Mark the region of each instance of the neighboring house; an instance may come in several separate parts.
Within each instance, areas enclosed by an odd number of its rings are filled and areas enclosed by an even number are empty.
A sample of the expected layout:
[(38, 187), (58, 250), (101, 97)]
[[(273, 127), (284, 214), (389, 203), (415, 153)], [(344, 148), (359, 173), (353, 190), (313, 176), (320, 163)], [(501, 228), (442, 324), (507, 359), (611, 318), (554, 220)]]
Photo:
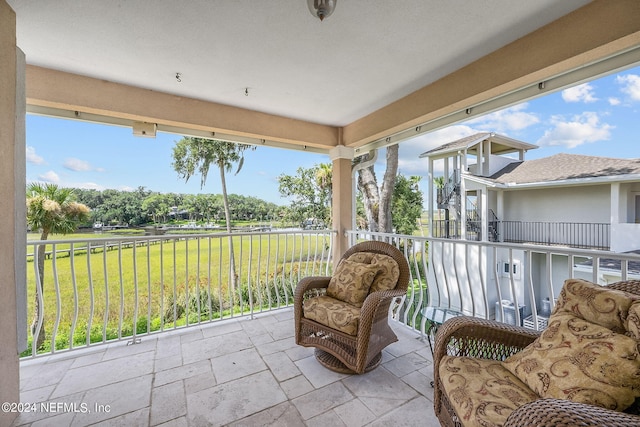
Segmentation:
[[(628, 252), (640, 249), (640, 159), (620, 159), (564, 154), (533, 160), (525, 160), (526, 153), (537, 146), (492, 133), (479, 133), (444, 145), (420, 155), (429, 159), (429, 187), (437, 191), (436, 201), (430, 200), (430, 235), (434, 237), (489, 242), (556, 245), (572, 248), (596, 249), (617, 252)], [(545, 294), (558, 295), (553, 291), (535, 289), (538, 277), (544, 274), (557, 276), (560, 286), (569, 269), (568, 259), (552, 261), (531, 259), (525, 260), (525, 252), (514, 250), (508, 256), (503, 250), (493, 251), (487, 246), (476, 246), (477, 254), (447, 254), (443, 244), (443, 250), (432, 255), (441, 258), (443, 265), (439, 278), (450, 281), (468, 280), (478, 283), (498, 282), (505, 292), (485, 287), (490, 307), (497, 298), (522, 302), (526, 299), (525, 276), (532, 277), (532, 287), (536, 295), (543, 295), (537, 306), (542, 306)], [(575, 276), (591, 277), (592, 267), (585, 258), (576, 257), (571, 267)], [(496, 265), (496, 269), (488, 272), (468, 268), (474, 261), (473, 256), (498, 258), (484, 265)], [(603, 268), (599, 280), (606, 282), (619, 280), (619, 270)], [(436, 189), (433, 172), (439, 161), (445, 176), (440, 186)], [(459, 294), (460, 308), (467, 312), (465, 298)], [(465, 275), (460, 274), (460, 265), (465, 265)], [(432, 298), (442, 301), (444, 297), (440, 294)], [(436, 219), (436, 212), (444, 213)], [(470, 277), (478, 274), (477, 281)]]

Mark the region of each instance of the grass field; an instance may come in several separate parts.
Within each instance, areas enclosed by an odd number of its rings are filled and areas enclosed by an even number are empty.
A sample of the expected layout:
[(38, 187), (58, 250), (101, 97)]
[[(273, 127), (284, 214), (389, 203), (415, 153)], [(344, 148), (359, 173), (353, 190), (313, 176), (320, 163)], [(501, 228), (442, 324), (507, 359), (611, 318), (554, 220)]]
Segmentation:
[[(75, 252), (71, 255), (61, 252), (45, 261), (44, 293), (44, 324), (46, 339), (43, 351), (50, 351), (54, 332), (56, 349), (69, 348), (71, 339), (75, 346), (131, 335), (135, 327), (137, 333), (144, 333), (169, 327), (227, 316), (237, 313), (290, 304), (294, 285), (302, 276), (325, 273), (329, 235), (295, 234), (268, 234), (260, 236), (233, 236), (237, 280), (235, 288), (230, 281), (229, 239), (225, 237), (182, 238), (113, 250), (105, 250), (101, 247)], [(96, 234), (72, 235), (76, 243), (47, 244), (46, 251), (67, 251), (74, 247), (86, 247), (86, 239), (96, 239)], [(36, 276), (33, 256), (28, 261), (28, 310), (29, 320), (33, 316)], [(49, 240), (68, 239), (70, 236), (51, 236)], [(34, 245), (28, 245), (27, 252), (34, 253)]]

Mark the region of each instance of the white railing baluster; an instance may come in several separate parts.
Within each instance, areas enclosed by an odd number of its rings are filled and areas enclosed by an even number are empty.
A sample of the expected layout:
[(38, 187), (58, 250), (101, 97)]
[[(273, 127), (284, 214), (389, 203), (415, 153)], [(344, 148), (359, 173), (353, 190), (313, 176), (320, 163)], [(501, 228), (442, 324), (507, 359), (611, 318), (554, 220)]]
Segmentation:
[(105, 297), (104, 322), (103, 323), (103, 343), (107, 341), (107, 333), (109, 314), (109, 303), (110, 305), (109, 296), (108, 276), (107, 257), (107, 244), (105, 241), (103, 244), (103, 265), (104, 275)]
[(140, 340), (137, 336), (138, 310), (138, 299), (139, 295), (138, 288), (138, 280), (137, 257), (137, 244), (136, 240), (132, 240), (133, 262), (133, 273), (134, 295), (134, 315), (132, 327), (132, 338), (127, 344), (135, 344), (140, 342)]
[(120, 296), (120, 314), (118, 322), (118, 339), (122, 339), (122, 330), (124, 318), (124, 308), (125, 304), (124, 285), (123, 276), (122, 253), (122, 240), (118, 244), (118, 262), (119, 274)]
[(88, 282), (90, 297), (90, 312), (87, 327), (86, 345), (89, 346), (91, 343), (91, 329), (93, 320), (94, 312), (94, 299), (93, 278), (91, 264), (91, 243), (87, 241), (86, 248), (86, 254), (88, 277)]
[(51, 342), (51, 352), (55, 354), (56, 348), (56, 337), (57, 333), (60, 323), (62, 307), (60, 294), (59, 279), (57, 267), (57, 257), (56, 244), (52, 244), (52, 265), (54, 285), (56, 294), (56, 318), (52, 333)]
[(164, 293), (165, 284), (164, 281), (164, 240), (160, 238), (159, 242), (160, 250), (159, 248), (160, 262), (160, 302), (159, 300), (160, 308), (160, 331), (164, 331), (165, 320)]
[(201, 305), (200, 282), (200, 267), (201, 245), (201, 239), (197, 239), (197, 251), (196, 274), (196, 293), (197, 309), (197, 313), (198, 323), (202, 322), (201, 321)]
[(73, 241), (70, 245), (70, 249), (69, 256), (70, 254), (71, 277), (71, 281), (73, 289), (74, 299), (74, 314), (69, 336), (70, 344), (68, 349), (72, 349), (74, 344), (74, 336), (78, 320), (79, 314), (79, 304), (77, 284), (76, 278), (75, 267), (75, 254), (74, 245)]
[(151, 315), (152, 301), (152, 297), (151, 282), (152, 284), (151, 275), (151, 264), (150, 259), (151, 261), (150, 250), (150, 241), (148, 240), (146, 241), (147, 265), (147, 335), (151, 330)]
[(185, 244), (185, 300), (185, 317), (186, 325), (189, 326), (189, 317), (190, 313), (189, 310), (190, 306), (189, 289), (190, 286), (189, 281), (189, 238), (186, 236), (184, 240)]

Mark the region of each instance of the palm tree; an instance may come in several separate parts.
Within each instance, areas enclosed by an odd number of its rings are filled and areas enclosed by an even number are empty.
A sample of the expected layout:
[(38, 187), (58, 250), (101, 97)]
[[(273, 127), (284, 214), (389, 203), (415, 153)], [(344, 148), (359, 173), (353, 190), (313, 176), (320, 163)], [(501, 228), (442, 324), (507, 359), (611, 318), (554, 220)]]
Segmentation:
[[(32, 230), (41, 230), (40, 240), (45, 241), (51, 233), (62, 234), (67, 234), (76, 230), (78, 224), (88, 220), (90, 210), (86, 205), (73, 201), (73, 190), (68, 188), (61, 188), (54, 184), (31, 183), (27, 187), (27, 223)], [(43, 288), (44, 274), (44, 265), (46, 244), (41, 244), (36, 248), (38, 273), (39, 282), (36, 283), (34, 318), (32, 322), (31, 329), (36, 344), (36, 348), (40, 348), (45, 338), (45, 332), (43, 328), (35, 336), (40, 316), (40, 301)]]
[(328, 163), (322, 163), (316, 166), (315, 177), (316, 183), (320, 191), (321, 195), (321, 199), (326, 199), (328, 202), (329, 213), (324, 217), (328, 219), (327, 220), (326, 224), (331, 224), (331, 217), (332, 211), (331, 207), (332, 203), (332, 164)]
[[(180, 177), (186, 181), (198, 171), (201, 176), (201, 189), (204, 187), (211, 163), (219, 167), (227, 232), (231, 234), (231, 217), (227, 192), (225, 172), (230, 172), (234, 163), (238, 163), (236, 174), (240, 172), (244, 161), (244, 151), (248, 149), (256, 149), (250, 145), (210, 139), (190, 137), (184, 137), (173, 147), (173, 167)], [(230, 264), (232, 289), (236, 290), (236, 273), (233, 249), (233, 241), (229, 235)]]

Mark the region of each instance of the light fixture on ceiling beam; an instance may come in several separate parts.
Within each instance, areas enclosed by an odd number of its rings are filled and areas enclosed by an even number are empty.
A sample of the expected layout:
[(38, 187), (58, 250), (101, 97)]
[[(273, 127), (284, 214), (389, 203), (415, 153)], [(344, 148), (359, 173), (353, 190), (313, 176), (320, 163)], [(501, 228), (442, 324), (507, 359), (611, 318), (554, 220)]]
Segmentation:
[(156, 136), (157, 125), (155, 123), (139, 122), (134, 122), (132, 126), (133, 128), (133, 135), (140, 137), (150, 137), (155, 138)]
[(307, 0), (308, 6), (310, 11), (312, 15), (318, 17), (322, 21), (333, 13), (337, 2), (337, 0)]

